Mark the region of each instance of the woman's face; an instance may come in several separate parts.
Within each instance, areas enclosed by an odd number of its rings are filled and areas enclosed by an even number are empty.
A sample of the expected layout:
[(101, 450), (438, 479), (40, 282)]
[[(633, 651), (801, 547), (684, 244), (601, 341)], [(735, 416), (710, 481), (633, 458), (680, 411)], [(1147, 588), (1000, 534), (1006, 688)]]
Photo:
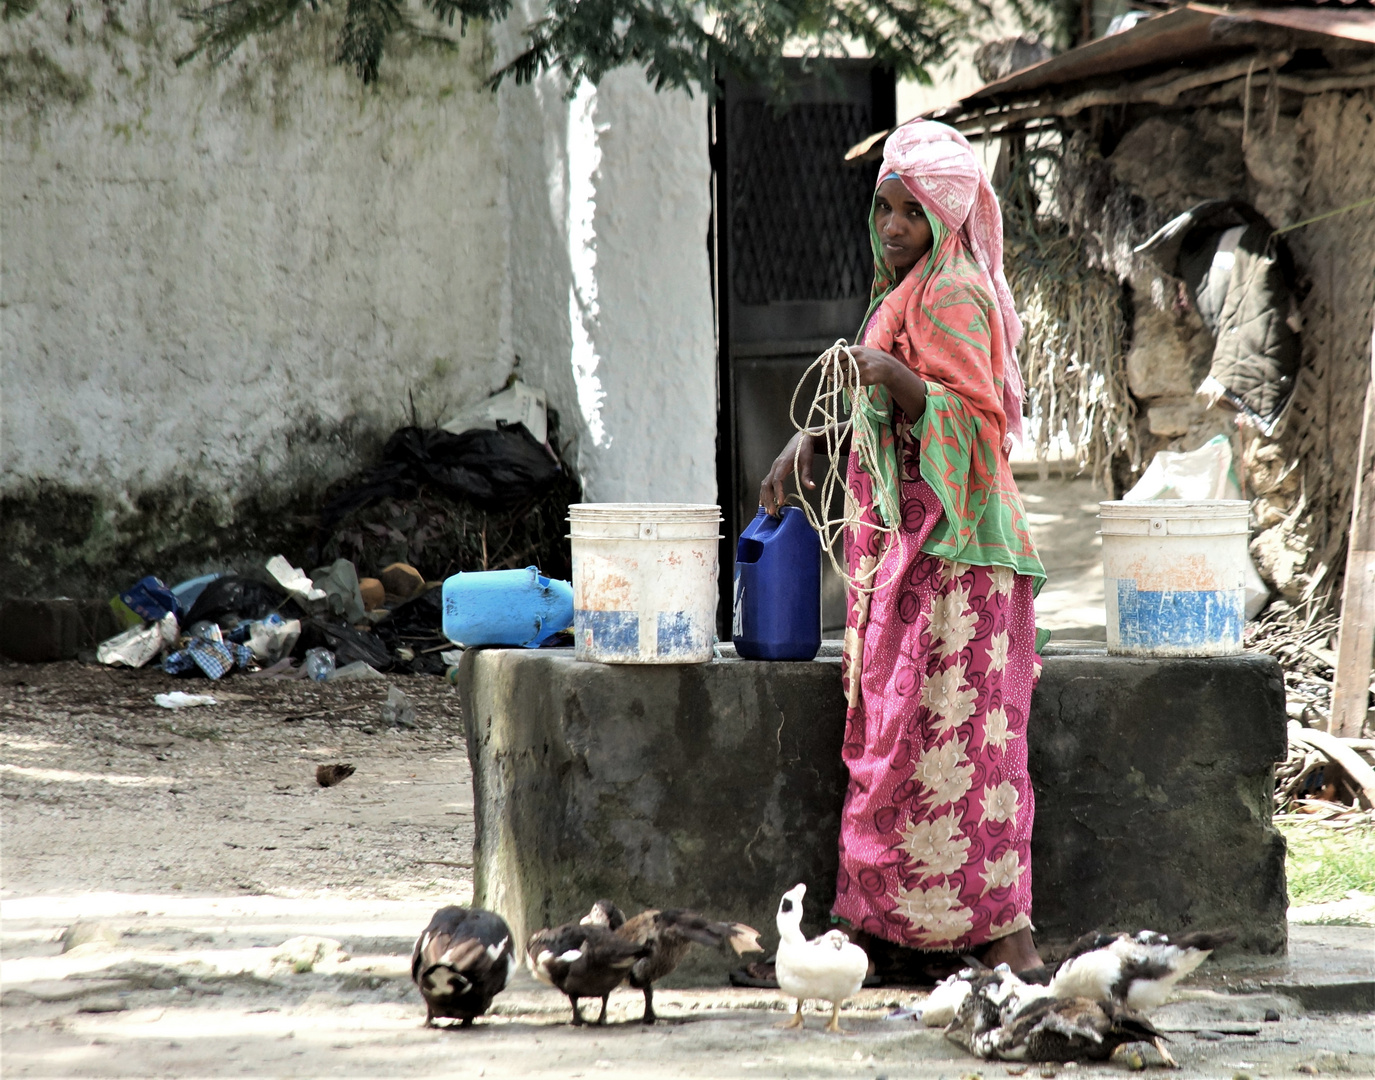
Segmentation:
[(877, 190), (875, 202), (875, 222), (882, 247), (883, 258), (888, 267), (901, 277), (917, 263), (931, 248), (933, 239), (931, 227), (921, 206), (898, 177), (890, 177), (881, 183)]

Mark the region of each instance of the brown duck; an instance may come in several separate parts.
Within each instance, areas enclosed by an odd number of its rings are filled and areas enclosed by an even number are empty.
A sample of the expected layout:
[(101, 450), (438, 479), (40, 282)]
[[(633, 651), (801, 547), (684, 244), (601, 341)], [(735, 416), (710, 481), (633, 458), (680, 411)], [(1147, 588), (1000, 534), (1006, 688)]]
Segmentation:
[(648, 909), (628, 920), (613, 902), (603, 899), (596, 902), (581, 924), (608, 928), (627, 943), (648, 951), (634, 961), (626, 978), (630, 986), (643, 992), (645, 1005), (642, 1023), (654, 1024), (657, 1019), (653, 1006), (653, 983), (671, 973), (694, 944), (717, 948), (729, 943), (737, 954), (762, 951), (758, 943), (758, 931), (742, 923), (712, 921), (693, 911), (682, 909)]

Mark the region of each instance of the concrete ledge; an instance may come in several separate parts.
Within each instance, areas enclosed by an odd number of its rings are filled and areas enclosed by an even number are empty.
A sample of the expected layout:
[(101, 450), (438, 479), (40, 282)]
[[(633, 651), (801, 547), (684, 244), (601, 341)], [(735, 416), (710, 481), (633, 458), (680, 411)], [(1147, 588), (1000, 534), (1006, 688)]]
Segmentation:
[(1283, 951), (1287, 932), (1283, 838), (1271, 823), (1274, 765), (1287, 751), (1282, 673), (1272, 658), (1251, 655), (1214, 659), (1137, 660), (1095, 655), (1048, 657), (1033, 701), (1029, 733), (1029, 766), (1038, 803), (1032, 842), (1034, 918), (1042, 937), (1054, 943), (1097, 927), (1179, 930), (1233, 928), (1242, 949), (1264, 953)]
[(1206, 968), (1196, 982), (1231, 991), (1277, 995), (1297, 1002), (1305, 1012), (1375, 1013), (1375, 929), (1365, 926), (1310, 925), (1290, 924), (1287, 955), (1280, 957), (1237, 956)]
[(98, 643), (122, 630), (107, 601), (92, 600), (7, 598), (0, 601), (0, 656), (19, 662), (44, 662), (74, 659), (81, 650), (93, 650)]
[[(732, 660), (685, 666), (615, 666), (578, 663), (568, 650), (468, 650), (458, 678), (473, 770), (475, 817), (474, 876), (477, 902), (503, 913), (521, 942), (532, 930), (583, 914), (597, 897), (609, 896), (625, 907), (688, 906), (719, 917), (740, 919), (771, 935), (778, 894), (799, 881), (809, 882), (808, 909), (820, 914), (833, 899), (840, 808), (848, 778), (840, 757), (843, 712), (838, 659), (782, 664)], [(700, 956), (693, 959), (719, 979), (722, 961)]]
[[(562, 650), (469, 650), (459, 674), (475, 794), (475, 901), (503, 913), (520, 939), (536, 928), (580, 915), (600, 895), (627, 906), (688, 906), (751, 923), (771, 939), (778, 894), (798, 881), (807, 881), (812, 931), (833, 901), (839, 811), (848, 779), (839, 755), (844, 713), (837, 658), (790, 664), (722, 659), (706, 665), (672, 667), (584, 665)], [(1273, 762), (1285, 752), (1283, 689), (1278, 666), (1265, 657), (1175, 661), (1051, 656), (1033, 704), (1029, 754), (1038, 803), (1033, 852), (1037, 927), (1043, 943), (1065, 942), (1090, 928), (1235, 928), (1243, 949), (1270, 953), (1285, 947), (1284, 846), (1268, 815)], [(682, 970), (684, 981), (719, 980), (725, 961), (701, 954)]]

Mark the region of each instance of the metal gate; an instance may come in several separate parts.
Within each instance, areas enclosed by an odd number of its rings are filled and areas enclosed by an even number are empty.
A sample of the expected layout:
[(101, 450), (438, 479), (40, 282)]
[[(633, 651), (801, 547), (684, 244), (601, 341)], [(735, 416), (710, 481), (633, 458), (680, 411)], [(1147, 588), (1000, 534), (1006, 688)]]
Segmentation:
[[(713, 245), (719, 350), (718, 486), (725, 519), (722, 555), (722, 638), (728, 636), (735, 539), (756, 513), (761, 478), (794, 431), (788, 413), (794, 389), (808, 365), (838, 338), (854, 339), (867, 306), (874, 268), (866, 223), (878, 166), (844, 162), (846, 149), (895, 121), (896, 95), (894, 77), (868, 61), (840, 61), (831, 78), (794, 69), (791, 105), (779, 110), (762, 90), (727, 80), (712, 114), (711, 144), (714, 175)], [(829, 630), (844, 626), (844, 589), (827, 565), (823, 579), (823, 623)], [(811, 401), (811, 387), (798, 400)]]

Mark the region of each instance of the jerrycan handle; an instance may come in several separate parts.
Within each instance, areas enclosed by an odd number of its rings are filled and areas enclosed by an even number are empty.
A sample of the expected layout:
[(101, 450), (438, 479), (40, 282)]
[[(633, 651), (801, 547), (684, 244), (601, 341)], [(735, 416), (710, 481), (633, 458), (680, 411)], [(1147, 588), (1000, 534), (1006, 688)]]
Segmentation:
[(757, 563), (763, 555), (765, 542), (777, 531), (781, 524), (781, 519), (774, 519), (761, 505), (755, 517), (742, 532), (738, 540), (735, 561), (739, 564)]

